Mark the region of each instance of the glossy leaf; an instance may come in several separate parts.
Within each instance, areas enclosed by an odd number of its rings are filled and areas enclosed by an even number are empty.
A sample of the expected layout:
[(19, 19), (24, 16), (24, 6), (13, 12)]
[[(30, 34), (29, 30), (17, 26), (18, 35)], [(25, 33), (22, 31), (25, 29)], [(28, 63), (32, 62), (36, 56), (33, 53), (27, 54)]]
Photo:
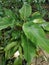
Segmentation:
[(36, 23), (42, 23), (46, 21), (41, 18), (37, 18), (39, 19), (35, 19), (31, 22)]
[(37, 24), (35, 24), (31, 23), (33, 22), (29, 23), (28, 22), (23, 25), (23, 30), (26, 36), (35, 44), (45, 50), (45, 51), (49, 53), (49, 49), (48, 51), (49, 47), (49, 41), (48, 41), (42, 28)]

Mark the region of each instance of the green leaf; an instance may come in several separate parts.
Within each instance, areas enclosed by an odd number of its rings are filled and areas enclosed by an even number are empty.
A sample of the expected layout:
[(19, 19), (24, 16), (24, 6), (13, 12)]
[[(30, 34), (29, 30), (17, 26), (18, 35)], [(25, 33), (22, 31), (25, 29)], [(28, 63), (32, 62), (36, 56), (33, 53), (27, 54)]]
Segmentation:
[(46, 21), (44, 20), (39, 12), (34, 12), (36, 13), (33, 13), (31, 17), (31, 21), (35, 23), (41, 23)]
[(35, 44), (43, 49), (47, 52), (49, 53), (49, 49), (48, 51), (49, 47), (49, 41), (47, 39), (43, 30), (38, 24), (33, 24), (32, 22), (28, 22), (23, 25), (23, 30), (26, 36)]
[(22, 65), (22, 59), (20, 58), (16, 58), (14, 62), (14, 65)]
[(14, 19), (12, 20), (11, 18), (5, 17), (4, 18), (0, 18), (0, 30), (1, 30), (8, 27), (9, 25), (11, 28), (14, 24), (15, 20)]
[(10, 43), (6, 46), (4, 50), (7, 51), (16, 46), (17, 44), (17, 42), (12, 42)]
[(37, 18), (39, 19), (35, 19), (31, 22), (36, 23), (42, 23), (46, 21), (41, 18)]
[(33, 19), (42, 18), (41, 14), (39, 13), (41, 12), (36, 12), (32, 14), (32, 17)]
[(9, 59), (11, 56), (11, 51), (13, 50), (9, 50), (5, 52), (5, 59)]
[(12, 39), (18, 39), (20, 36), (20, 31), (13, 31), (12, 34)]
[(13, 57), (14, 53), (17, 51), (18, 47), (17, 42), (13, 42), (9, 44), (5, 47), (4, 51), (5, 49), (5, 58), (8, 59), (12, 57)]
[(15, 19), (16, 17), (13, 11), (9, 9), (4, 8), (5, 17), (6, 16), (10, 18)]
[(0, 65), (5, 65), (5, 59), (3, 54), (0, 54)]
[(0, 16), (3, 16), (4, 12), (3, 11), (2, 5), (0, 3)]
[(22, 38), (22, 45), (24, 53), (24, 57), (28, 63), (28, 65), (30, 64), (32, 60), (35, 56), (36, 55), (35, 52), (35, 48), (32, 43), (32, 42), (27, 39), (25, 35), (23, 35)]
[(44, 30), (49, 31), (49, 22), (44, 22), (46, 23), (42, 23), (41, 26), (42, 26)]
[(20, 10), (19, 10), (21, 18), (23, 19), (21, 20), (26, 20), (31, 14), (32, 10), (30, 5), (26, 3), (24, 3), (24, 4)]

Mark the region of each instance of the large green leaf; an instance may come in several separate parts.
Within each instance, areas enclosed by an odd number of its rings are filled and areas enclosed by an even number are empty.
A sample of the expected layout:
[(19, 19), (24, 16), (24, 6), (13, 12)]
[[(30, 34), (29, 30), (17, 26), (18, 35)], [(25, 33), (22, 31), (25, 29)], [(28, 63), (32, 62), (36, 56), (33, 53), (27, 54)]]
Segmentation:
[(22, 38), (22, 45), (24, 53), (24, 57), (28, 63), (28, 65), (30, 64), (32, 60), (35, 55), (35, 46), (34, 48), (32, 42), (27, 39), (25, 35), (23, 35)]
[(12, 27), (15, 21), (14, 19), (12, 20), (11, 18), (5, 17), (4, 18), (0, 18), (0, 30), (1, 30), (8, 27), (8, 26)]
[(8, 26), (12, 27), (14, 24), (15, 20), (15, 16), (11, 10), (9, 9), (4, 8), (5, 17), (1, 18), (0, 16), (0, 30), (1, 30), (8, 27)]
[(48, 51), (49, 47), (49, 41), (47, 39), (43, 30), (38, 24), (33, 24), (32, 22), (28, 22), (23, 25), (23, 30), (26, 36), (34, 43), (38, 46), (40, 47), (49, 53), (49, 49)]
[(32, 9), (31, 11), (31, 6), (29, 4), (25, 3), (24, 4), (20, 10), (19, 10), (21, 18), (24, 20), (28, 19), (26, 18), (29, 17), (31, 15)]

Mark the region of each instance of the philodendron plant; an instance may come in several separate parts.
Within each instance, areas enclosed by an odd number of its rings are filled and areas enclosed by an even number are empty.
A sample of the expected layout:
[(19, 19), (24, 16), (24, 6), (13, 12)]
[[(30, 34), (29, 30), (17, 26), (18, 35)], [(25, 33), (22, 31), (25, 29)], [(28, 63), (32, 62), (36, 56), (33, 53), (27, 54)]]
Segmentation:
[[(0, 50), (3, 51), (1, 55), (3, 54), (5, 56), (2, 56), (2, 62), (0, 64), (3, 65), (7, 64), (8, 65), (21, 65), (26, 63), (26, 65), (30, 65), (32, 61), (32, 59), (38, 55), (37, 53), (39, 52), (36, 52), (40, 49), (42, 49), (42, 50), (47, 52), (48, 54), (49, 52), (49, 40), (46, 36), (46, 35), (49, 30), (49, 23), (45, 21), (42, 17), (42, 15), (38, 12), (36, 12), (32, 13), (32, 9), (30, 5), (31, 4), (25, 3), (24, 3), (22, 7), (23, 8), (20, 8), (18, 13), (19, 13), (18, 17), (16, 17), (16, 16), (13, 12), (12, 10), (6, 8), (2, 9), (4, 10), (4, 14), (5, 14), (2, 18), (0, 15), (0, 34), (1, 40), (3, 35), (3, 39), (1, 43), (2, 43), (4, 44), (0, 46)], [(25, 59), (25, 63), (21, 61), (24, 61)], [(45, 31), (46, 31), (47, 31), (46, 33)]]

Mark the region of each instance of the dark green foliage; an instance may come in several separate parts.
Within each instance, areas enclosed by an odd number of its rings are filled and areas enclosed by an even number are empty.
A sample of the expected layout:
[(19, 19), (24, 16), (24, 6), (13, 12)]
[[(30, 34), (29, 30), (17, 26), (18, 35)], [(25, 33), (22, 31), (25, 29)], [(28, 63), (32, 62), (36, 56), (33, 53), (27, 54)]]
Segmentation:
[[(43, 17), (47, 14), (47, 10), (44, 9), (44, 11), (41, 5), (42, 3), (46, 3), (46, 0), (32, 0), (34, 1), (30, 0), (0, 0), (0, 65), (22, 65), (22, 60), (23, 62), (24, 58), (27, 63), (27, 65), (30, 65), (32, 61), (32, 60), (37, 54), (36, 55), (37, 49), (38, 48), (42, 48), (42, 50), (45, 50), (48, 54), (49, 52), (49, 41), (46, 37), (46, 33), (47, 34), (45, 31), (49, 32), (49, 23), (44, 20)], [(14, 57), (15, 52), (17, 52), (18, 50), (20, 55), (19, 56), (15, 58), (15, 55)], [(34, 10), (32, 8), (32, 4), (34, 4), (37, 8), (36, 7), (36, 12), (34, 12)]]

